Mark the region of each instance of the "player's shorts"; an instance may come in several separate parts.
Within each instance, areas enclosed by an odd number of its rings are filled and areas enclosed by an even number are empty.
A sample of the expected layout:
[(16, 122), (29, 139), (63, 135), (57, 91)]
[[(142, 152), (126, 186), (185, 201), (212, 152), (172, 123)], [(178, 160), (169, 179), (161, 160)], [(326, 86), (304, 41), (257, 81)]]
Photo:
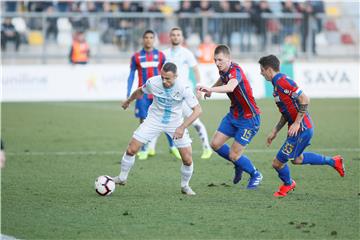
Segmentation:
[(135, 117), (137, 118), (144, 119), (146, 118), (148, 114), (148, 110), (153, 100), (148, 98), (145, 94), (141, 99), (137, 99), (135, 105)]
[(260, 115), (256, 115), (252, 118), (248, 119), (242, 118), (237, 118), (239, 119), (234, 118), (232, 114), (228, 113), (222, 120), (217, 130), (222, 133), (230, 137), (234, 137), (237, 142), (244, 146), (245, 146), (250, 143), (252, 139), (257, 133), (259, 129), (260, 125)]
[[(164, 132), (173, 137), (176, 127), (165, 127), (154, 124), (146, 119), (145, 120), (136, 130), (133, 135), (133, 139), (134, 138), (144, 144), (145, 144), (157, 137), (163, 132)], [(177, 148), (181, 148), (190, 147), (192, 142), (187, 129), (185, 129), (184, 136), (180, 139), (173, 139), (174, 143)]]
[(281, 162), (286, 163), (289, 159), (290, 161), (294, 160), (302, 154), (306, 147), (310, 145), (311, 139), (313, 135), (313, 128), (310, 128), (297, 134), (296, 136), (292, 136), (292, 137), (288, 136), (285, 142), (277, 154), (276, 158)]

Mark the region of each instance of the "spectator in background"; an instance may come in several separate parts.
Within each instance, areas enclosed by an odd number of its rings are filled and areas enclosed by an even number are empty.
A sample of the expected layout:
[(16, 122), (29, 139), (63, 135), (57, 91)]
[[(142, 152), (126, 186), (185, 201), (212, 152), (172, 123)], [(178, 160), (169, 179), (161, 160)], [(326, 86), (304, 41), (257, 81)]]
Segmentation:
[[(183, 29), (184, 35), (184, 37), (186, 40), (193, 31), (194, 23), (194, 19), (187, 17), (183, 17), (179, 16), (179, 18), (178, 23), (181, 29)], [(178, 11), (177, 12), (178, 14), (185, 13), (194, 13), (194, 9), (190, 0), (184, 0), (180, 1), (180, 6)]]
[(253, 28), (254, 28), (253, 22), (255, 14), (256, 13), (253, 4), (254, 3), (250, 0), (245, 0), (241, 5), (240, 12), (243, 13), (247, 13), (249, 14), (249, 18), (244, 18), (240, 19), (240, 50), (243, 52), (247, 52), (251, 51), (251, 36), (253, 32)]
[(323, 13), (324, 13), (324, 5), (322, 1), (308, 1), (304, 2), (300, 2), (298, 3), (299, 9), (303, 16), (303, 18), (301, 28), (301, 34), (302, 38), (301, 41), (302, 51), (305, 52), (307, 51), (307, 46), (308, 44), (307, 39), (309, 38), (312, 53), (315, 55), (317, 54), (316, 47), (316, 34), (317, 34), (322, 31), (321, 30), (322, 24), (321, 19), (316, 17), (316, 14)]
[(262, 51), (264, 51), (266, 46), (267, 40), (267, 19), (262, 16), (263, 13), (272, 13), (272, 12), (267, 1), (263, 0), (265, 1), (260, 1), (257, 7), (256, 6), (255, 19), (255, 24), (260, 41), (259, 44), (261, 52)]
[[(283, 42), (283, 39), (289, 35), (291, 35), (294, 33), (295, 19), (293, 18), (289, 18), (287, 15), (285, 18), (281, 18), (280, 21), (282, 26), (281, 35), (281, 42)], [(297, 10), (295, 5), (292, 0), (287, 0), (281, 3), (282, 7), (282, 13), (288, 14), (292, 14), (297, 13)]]
[[(218, 34), (218, 20), (216, 19), (212, 19), (211, 16), (215, 11), (215, 7), (216, 3), (208, 0), (202, 0), (200, 1), (194, 1), (193, 3), (193, 7), (194, 7), (196, 12), (200, 13), (202, 17), (203, 16), (208, 17), (208, 33), (218, 39), (217, 36), (213, 35)], [(202, 28), (202, 19), (196, 19), (194, 32), (198, 33), (202, 42), (204, 39)]]
[(214, 63), (214, 56), (213, 54), (215, 49), (217, 45), (213, 42), (211, 35), (207, 35), (204, 37), (204, 41), (199, 46), (197, 52), (198, 61), (201, 63)]
[(4, 20), (4, 21), (1, 26), (1, 48), (4, 52), (6, 49), (7, 42), (11, 41), (15, 43), (15, 50), (18, 51), (20, 44), (20, 36), (18, 32), (16, 31), (15, 27), (12, 23), (12, 19), (7, 17)]
[[(231, 40), (231, 36), (233, 28), (233, 19), (229, 18), (224, 18), (220, 20), (220, 27), (219, 32), (220, 30), (220, 35), (219, 42), (223, 44), (225, 44), (231, 48), (232, 47)], [(219, 1), (219, 5), (217, 11), (218, 12), (224, 14), (229, 13), (231, 12), (230, 5), (229, 1), (225, 0), (221, 1)], [(224, 38), (226, 38), (226, 42), (225, 43)]]
[(5, 167), (5, 163), (6, 159), (5, 152), (4, 144), (1, 138), (0, 142), (1, 140), (0, 146), (1, 144), (0, 155), (0, 169), (4, 168)]
[(71, 5), (71, 12), (73, 13), (77, 13), (79, 14), (75, 14), (69, 19), (71, 23), (74, 30), (78, 32), (82, 32), (86, 31), (89, 27), (89, 25), (88, 18), (82, 16), (84, 15), (80, 14), (82, 13), (80, 6), (81, 3), (79, 2), (73, 2)]
[(74, 36), (73, 41), (69, 55), (69, 59), (72, 64), (87, 64), (89, 60), (90, 54), (90, 49), (88, 44), (86, 41), (85, 37), (84, 32), (77, 32)]
[(46, 39), (48, 40), (50, 37), (50, 35), (53, 35), (56, 41), (58, 33), (57, 20), (59, 18), (51, 16), (55, 11), (54, 7), (53, 6), (49, 6), (46, 11), (49, 16), (46, 19), (47, 26), (46, 29)]
[(282, 45), (281, 54), (281, 62), (284, 64), (282, 65), (288, 64), (292, 64), (294, 61), (296, 57), (297, 53), (297, 49), (294, 43), (294, 36), (292, 35), (287, 35), (284, 40), (284, 44)]

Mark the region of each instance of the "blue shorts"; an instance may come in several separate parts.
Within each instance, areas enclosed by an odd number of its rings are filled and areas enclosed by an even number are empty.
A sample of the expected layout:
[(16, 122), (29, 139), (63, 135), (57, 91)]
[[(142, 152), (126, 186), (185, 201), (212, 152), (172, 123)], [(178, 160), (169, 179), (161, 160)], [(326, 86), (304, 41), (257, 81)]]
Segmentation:
[(148, 111), (149, 108), (153, 100), (148, 98), (147, 95), (144, 95), (141, 99), (137, 99), (135, 105), (135, 116), (136, 118), (145, 119), (147, 117)]
[(291, 136), (288, 136), (285, 142), (277, 154), (277, 158), (280, 162), (285, 163), (289, 160), (291, 161), (294, 160), (302, 154), (306, 147), (310, 145), (311, 139), (313, 135), (313, 128), (309, 129), (306, 129), (306, 130), (299, 133), (295, 136), (289, 137)]
[(237, 142), (244, 146), (245, 146), (250, 143), (252, 139), (257, 133), (259, 129), (260, 125), (260, 115), (257, 115), (252, 118), (248, 119), (241, 118), (237, 119), (234, 118), (231, 113), (228, 113), (222, 120), (217, 130), (222, 133), (230, 137), (234, 137)]

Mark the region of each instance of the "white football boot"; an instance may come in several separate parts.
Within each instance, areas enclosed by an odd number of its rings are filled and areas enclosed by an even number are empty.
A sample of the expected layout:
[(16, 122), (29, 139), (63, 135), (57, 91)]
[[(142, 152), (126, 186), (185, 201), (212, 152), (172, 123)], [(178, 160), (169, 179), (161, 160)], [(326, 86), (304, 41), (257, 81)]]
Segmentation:
[(190, 186), (187, 185), (187, 186), (182, 187), (181, 189), (181, 193), (189, 196), (193, 196), (197, 194), (192, 190)]
[(112, 178), (115, 183), (115, 184), (124, 185), (126, 184), (126, 180), (124, 181), (120, 180), (120, 177), (118, 176), (114, 176), (116, 177), (112, 177)]

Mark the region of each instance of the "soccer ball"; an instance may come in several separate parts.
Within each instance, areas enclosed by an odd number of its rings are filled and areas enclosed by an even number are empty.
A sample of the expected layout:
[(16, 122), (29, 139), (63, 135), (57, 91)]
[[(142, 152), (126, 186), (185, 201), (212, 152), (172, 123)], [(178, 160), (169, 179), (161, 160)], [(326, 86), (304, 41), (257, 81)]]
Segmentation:
[(95, 181), (95, 190), (99, 195), (103, 196), (107, 196), (114, 192), (115, 190), (115, 183), (112, 178), (106, 175), (102, 176), (99, 176)]

